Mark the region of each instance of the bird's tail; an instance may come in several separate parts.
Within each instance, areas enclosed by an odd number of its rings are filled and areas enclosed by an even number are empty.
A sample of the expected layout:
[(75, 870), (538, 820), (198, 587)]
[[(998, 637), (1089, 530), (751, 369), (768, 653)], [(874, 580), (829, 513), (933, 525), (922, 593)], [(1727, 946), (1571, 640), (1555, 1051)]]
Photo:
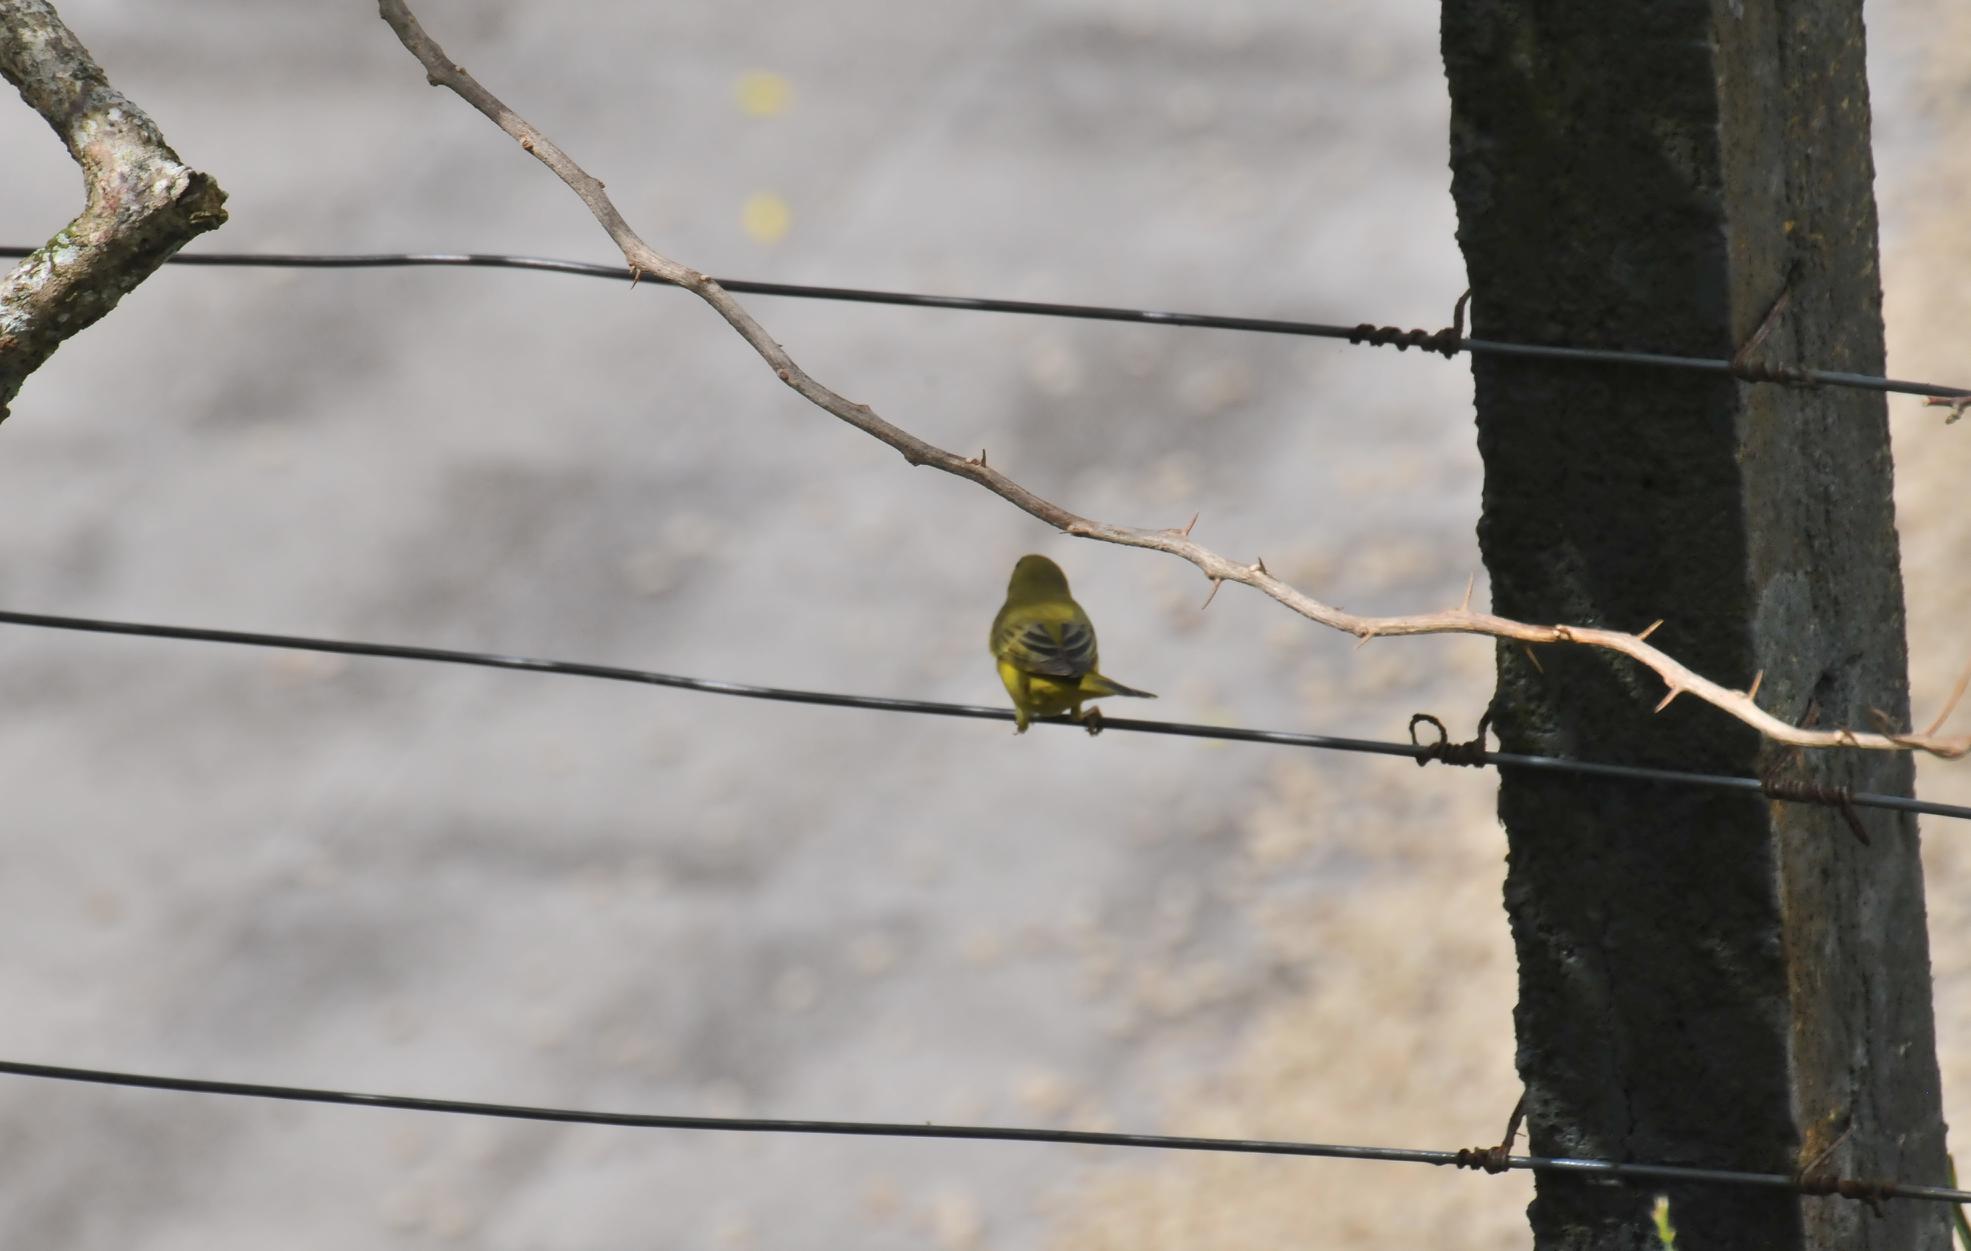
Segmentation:
[(1079, 688), (1087, 694), (1099, 696), (1122, 696), (1155, 699), (1156, 695), (1150, 692), (1129, 687), (1097, 673), (1090, 672), (1082, 677)]

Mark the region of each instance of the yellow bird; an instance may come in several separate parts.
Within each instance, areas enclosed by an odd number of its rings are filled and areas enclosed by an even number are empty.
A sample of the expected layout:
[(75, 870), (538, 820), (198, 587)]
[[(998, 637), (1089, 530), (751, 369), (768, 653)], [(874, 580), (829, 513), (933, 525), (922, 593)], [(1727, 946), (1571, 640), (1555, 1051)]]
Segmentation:
[(1154, 694), (1122, 685), (1098, 673), (1097, 639), (1089, 618), (1071, 595), (1065, 575), (1051, 559), (1032, 553), (1018, 560), (1009, 583), (1007, 598), (993, 622), (988, 646), (1016, 710), (1016, 733), (1024, 733), (1033, 717), (1069, 713), (1093, 735), (1101, 732), (1100, 710), (1081, 708), (1085, 700), (1115, 695), (1155, 699)]

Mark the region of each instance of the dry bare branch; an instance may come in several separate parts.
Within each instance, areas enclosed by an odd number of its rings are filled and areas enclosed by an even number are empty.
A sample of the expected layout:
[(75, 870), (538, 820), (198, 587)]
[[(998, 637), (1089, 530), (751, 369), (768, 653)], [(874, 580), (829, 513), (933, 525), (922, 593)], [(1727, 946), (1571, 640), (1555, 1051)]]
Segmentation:
[(1320, 602), (1268, 572), (1262, 562), (1235, 562), (1189, 539), (1190, 528), (1144, 529), (1091, 520), (1042, 498), (979, 458), (963, 457), (932, 445), (812, 379), (730, 294), (707, 276), (654, 250), (633, 231), (605, 193), (604, 185), (448, 57), (401, 0), (379, 0), (380, 15), (425, 70), (429, 84), (451, 90), (495, 123), (578, 194), (635, 270), (682, 286), (712, 306), (766, 362), (782, 382), (820, 408), (895, 449), (910, 466), (927, 465), (978, 484), (1036, 518), (1072, 536), (1169, 553), (1194, 564), (1213, 585), (1231, 582), (1254, 588), (1313, 621), (1368, 641), (1378, 637), (1453, 633), (1489, 636), (1529, 644), (1570, 644), (1619, 652), (1656, 672), (1672, 695), (1688, 694), (1725, 711), (1775, 741), (1798, 746), (1923, 751), (1951, 759), (1971, 752), (1971, 735), (1951, 737), (1796, 727), (1760, 709), (1749, 695), (1703, 677), (1634, 634), (1610, 629), (1525, 623), (1462, 607), (1440, 612), (1384, 617), (1358, 616)]
[(0, 421), (23, 383), (65, 340), (96, 321), (192, 238), (225, 222), (224, 193), (213, 179), (184, 165), (148, 116), (114, 88), (80, 41), (65, 26), (47, 0), (0, 0), (0, 72), (61, 138), (84, 173), (88, 201), (78, 217), (0, 280)]

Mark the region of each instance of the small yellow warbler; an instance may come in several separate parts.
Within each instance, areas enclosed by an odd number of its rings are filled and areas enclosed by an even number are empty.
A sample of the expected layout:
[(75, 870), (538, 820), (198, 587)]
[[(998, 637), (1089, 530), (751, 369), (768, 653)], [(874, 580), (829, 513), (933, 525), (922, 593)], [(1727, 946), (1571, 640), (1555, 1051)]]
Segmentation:
[(1006, 598), (992, 625), (989, 647), (1016, 711), (1016, 733), (1024, 733), (1033, 717), (1070, 713), (1093, 734), (1101, 732), (1100, 710), (1082, 708), (1083, 701), (1112, 695), (1155, 698), (1151, 693), (1122, 685), (1098, 673), (1096, 634), (1086, 614), (1071, 596), (1065, 575), (1052, 560), (1032, 553), (1016, 562)]

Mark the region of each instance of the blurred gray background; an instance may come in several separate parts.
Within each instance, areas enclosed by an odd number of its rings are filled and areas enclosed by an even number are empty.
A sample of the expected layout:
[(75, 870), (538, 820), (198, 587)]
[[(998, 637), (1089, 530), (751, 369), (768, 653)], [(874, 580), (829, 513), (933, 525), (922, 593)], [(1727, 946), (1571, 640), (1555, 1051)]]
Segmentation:
[[(0, 1055), (24, 1060), (447, 1097), (683, 1113), (1049, 1124), (1454, 1146), (1494, 1136), (1512, 1102), (1511, 969), (1489, 779), (1382, 760), (798, 707), (518, 674), (9, 629), (0, 632)], [(33, 377), (0, 433), (0, 603), (19, 609), (491, 649), (805, 688), (1000, 703), (983, 635), (1018, 554), (1053, 555), (1100, 627), (1106, 670), (1163, 698), (1117, 712), (1389, 738), (1420, 708), (1467, 726), (1490, 694), (1490, 647), (1477, 640), (1350, 641), (1235, 587), (1200, 614), (1204, 580), (1172, 558), (1066, 540), (974, 486), (920, 469), (797, 400), (697, 301), (663, 289), (492, 271), (274, 272), (172, 268)], [(720, 276), (1439, 327), (1464, 286), (1445, 169), (1446, 107), (1430, 4), (1040, 0), (968, 4), (424, 0), (416, 10), (450, 54), (585, 163), (654, 246)], [(6, 1081), (0, 1083), (0, 1243), (55, 1248), (738, 1248), (1340, 1245), (1523, 1246), (1524, 1182), (1362, 1164), (1131, 1158), (1057, 1147), (725, 1136), (541, 1126)], [(1279, 337), (753, 298), (753, 311), (815, 376), (938, 444), (973, 451), (1070, 509), (1135, 525), (1183, 525), (1351, 610), (1393, 614), (1454, 603), (1474, 572), (1478, 476), (1464, 363)], [(474, 250), (618, 260), (575, 197), (460, 100), (431, 88), (370, 6), (65, 0), (62, 14), (185, 157), (228, 189), (232, 221), (196, 250)], [(1938, 159), (1953, 148), (1961, 82), (1928, 60), (1944, 7), (1906, 0), (1872, 9), (1892, 311), (1936, 288)], [(0, 237), (37, 244), (77, 210), (79, 177), (44, 124), (10, 97), (0, 108)], [(1965, 548), (1940, 501), (1911, 549), (1947, 572)], [(1918, 661), (1954, 642), (1931, 627), (1912, 572)], [(1922, 238), (1929, 264), (1895, 268), (1899, 240)], [(1939, 934), (1939, 977), (1964, 972)]]

